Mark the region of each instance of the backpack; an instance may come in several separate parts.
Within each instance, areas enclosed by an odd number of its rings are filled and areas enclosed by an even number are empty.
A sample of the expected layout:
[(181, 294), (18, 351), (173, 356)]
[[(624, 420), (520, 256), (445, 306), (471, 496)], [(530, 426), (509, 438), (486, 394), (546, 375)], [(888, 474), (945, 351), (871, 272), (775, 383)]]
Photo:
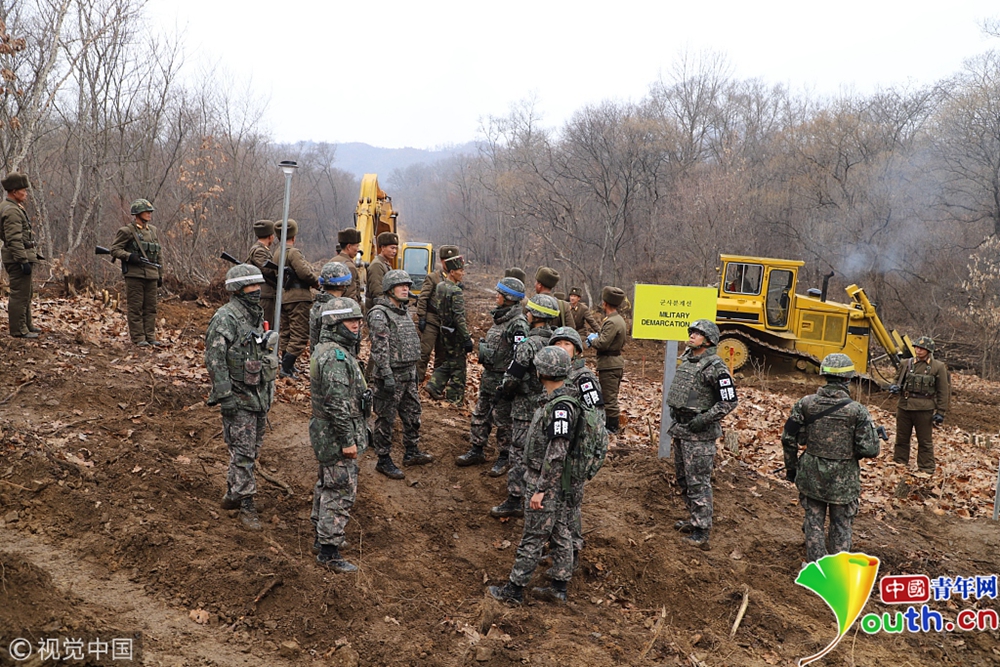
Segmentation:
[(577, 399), (571, 396), (561, 396), (555, 399), (554, 403), (564, 402), (573, 404), (579, 413), (573, 438), (564, 465), (561, 481), (562, 490), (567, 493), (573, 484), (588, 481), (594, 478), (605, 462), (608, 448), (608, 435), (604, 416), (597, 409), (586, 407)]

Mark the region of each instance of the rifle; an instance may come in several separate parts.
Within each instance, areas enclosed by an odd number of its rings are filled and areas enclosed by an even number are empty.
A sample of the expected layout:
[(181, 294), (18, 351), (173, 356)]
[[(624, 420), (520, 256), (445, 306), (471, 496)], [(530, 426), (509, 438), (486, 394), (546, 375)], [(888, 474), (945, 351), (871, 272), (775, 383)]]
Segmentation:
[[(235, 257), (224, 250), (220, 256), (220, 258), (233, 264), (236, 265), (243, 263)], [(267, 260), (264, 264), (263, 268), (277, 272), (278, 266), (271, 260)], [(265, 281), (272, 286), (276, 286), (276, 279), (265, 275), (264, 276)], [(285, 268), (286, 282), (287, 282), (289, 273), (291, 270), (290, 266)]]
[[(151, 261), (140, 255), (139, 258), (139, 264), (160, 269), (163, 267), (159, 264)], [(95, 255), (111, 255), (111, 250), (105, 247), (99, 246), (95, 246)], [(123, 258), (122, 262), (123, 266), (128, 263)]]

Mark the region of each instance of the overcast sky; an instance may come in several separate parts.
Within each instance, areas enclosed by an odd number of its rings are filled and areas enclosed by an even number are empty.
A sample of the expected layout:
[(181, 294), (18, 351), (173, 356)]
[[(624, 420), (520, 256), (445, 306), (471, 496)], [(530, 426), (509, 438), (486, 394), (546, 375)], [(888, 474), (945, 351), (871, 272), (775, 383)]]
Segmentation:
[(670, 74), (680, 54), (723, 53), (739, 78), (757, 77), (814, 95), (834, 95), (847, 90), (866, 93), (882, 87), (933, 82), (960, 70), (964, 59), (1000, 45), (1000, 40), (983, 35), (978, 25), (981, 19), (1000, 16), (997, 0), (843, 0), (839, 3), (716, 1), (703, 3), (662, 0), (595, 2), (507, 0), (503, 2), (312, 0), (222, 2), (218, 0), (149, 0), (153, 20), (167, 30), (181, 32), (190, 73), (209, 65), (252, 87), (267, 102), (266, 123), (276, 141), (365, 142), (376, 146), (429, 148), (474, 140), (482, 117), (505, 114), (512, 104), (535, 95), (547, 126), (558, 126), (582, 106), (608, 99), (636, 101), (644, 97), (651, 83)]

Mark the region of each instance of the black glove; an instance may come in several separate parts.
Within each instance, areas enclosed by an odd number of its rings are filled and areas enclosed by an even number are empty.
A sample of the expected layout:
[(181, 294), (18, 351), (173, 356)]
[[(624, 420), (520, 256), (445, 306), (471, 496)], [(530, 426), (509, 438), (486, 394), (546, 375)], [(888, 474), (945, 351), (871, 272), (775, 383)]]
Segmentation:
[(238, 400), (235, 396), (231, 395), (224, 398), (220, 401), (221, 412), (224, 417), (231, 418), (237, 414), (239, 404)]
[(702, 413), (695, 416), (686, 426), (689, 431), (694, 432), (701, 432), (705, 430), (711, 422), (706, 414)]
[(786, 480), (790, 482), (795, 482), (796, 472), (794, 469), (786, 469)]
[(19, 264), (23, 275), (30, 276), (32, 272), (32, 267), (30, 263), (27, 262)]
[(163, 285), (163, 278), (161, 277), (160, 276), (157, 280), (157, 287), (162, 287)]
[(425, 318), (420, 318), (418, 321), (418, 328), (420, 332), (424, 332), (425, 328), (426, 328), (427, 322)]
[(900, 386), (897, 384), (893, 384), (888, 387), (889, 394), (898, 394), (900, 391)]
[(499, 387), (497, 392), (506, 399), (510, 399), (515, 396), (518, 384), (516, 381), (509, 379), (504, 381)]
[(943, 415), (939, 413), (935, 413), (932, 417), (932, 422), (935, 424), (942, 424), (944, 420), (944, 415)]
[(389, 377), (382, 380), (378, 389), (377, 395), (380, 400), (392, 400), (394, 396), (396, 384), (394, 378)]
[(463, 344), (463, 351), (467, 354), (473, 352), (474, 346), (472, 340), (468, 338)]
[(130, 253), (127, 259), (127, 263), (134, 264), (140, 264), (141, 256), (137, 253)]

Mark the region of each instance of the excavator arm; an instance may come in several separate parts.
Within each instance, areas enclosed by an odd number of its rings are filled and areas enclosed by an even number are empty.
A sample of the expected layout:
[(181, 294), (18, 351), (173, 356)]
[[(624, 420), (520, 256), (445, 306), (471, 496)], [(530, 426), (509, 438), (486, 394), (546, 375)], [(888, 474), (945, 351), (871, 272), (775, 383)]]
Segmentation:
[(870, 327), (879, 343), (885, 350), (888, 357), (895, 368), (899, 367), (903, 359), (913, 357), (914, 353), (912, 343), (907, 335), (901, 335), (895, 330), (887, 330), (878, 315), (874, 306), (870, 301), (862, 288), (853, 284), (846, 287), (846, 292), (860, 309), (870, 323)]

